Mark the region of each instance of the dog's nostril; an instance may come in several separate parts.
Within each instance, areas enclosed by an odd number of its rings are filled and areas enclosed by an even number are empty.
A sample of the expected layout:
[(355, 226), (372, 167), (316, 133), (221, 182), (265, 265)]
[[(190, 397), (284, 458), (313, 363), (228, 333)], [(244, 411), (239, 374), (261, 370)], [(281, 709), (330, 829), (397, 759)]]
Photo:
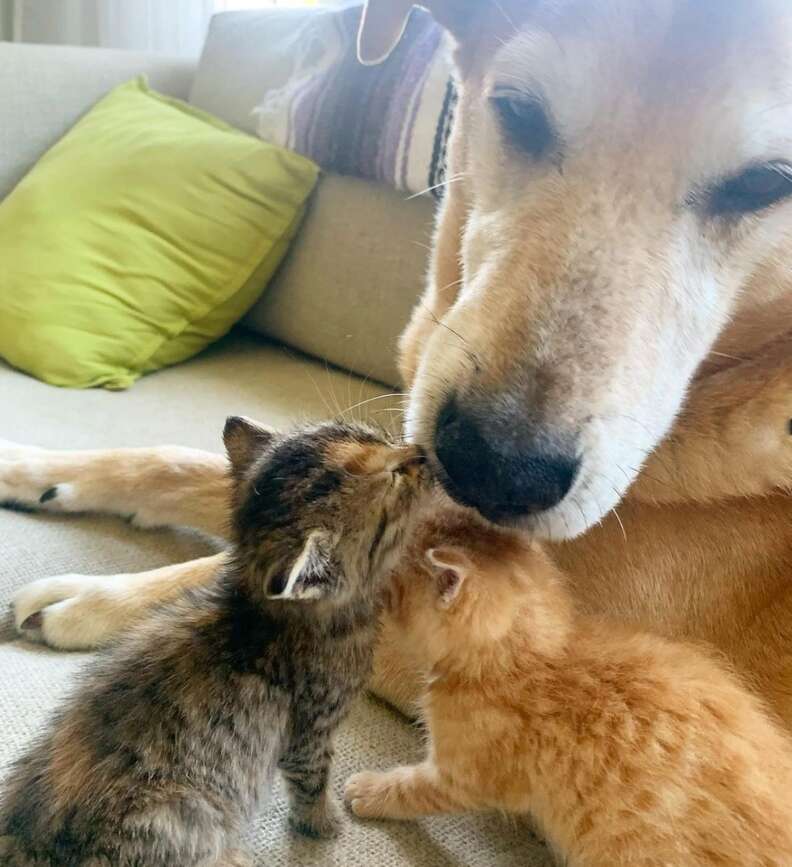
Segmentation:
[(484, 411), (474, 414), (461, 408), (453, 398), (443, 408), (438, 418), (435, 435), (435, 452), (444, 472), (443, 483), (450, 495), (464, 504), (474, 507), (485, 517), (494, 521), (505, 521), (548, 510), (562, 501), (571, 488), (579, 468), (579, 461), (572, 448), (549, 447), (535, 437), (520, 435), (521, 429), (530, 430), (530, 424), (523, 418), (505, 419), (499, 414), (497, 421), (485, 422), (488, 414)]

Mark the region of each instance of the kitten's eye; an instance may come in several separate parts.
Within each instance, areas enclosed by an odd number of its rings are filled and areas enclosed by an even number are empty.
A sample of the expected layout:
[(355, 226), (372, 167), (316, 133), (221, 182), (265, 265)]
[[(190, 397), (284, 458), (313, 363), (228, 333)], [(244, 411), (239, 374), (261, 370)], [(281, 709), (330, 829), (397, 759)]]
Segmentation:
[(501, 128), (510, 143), (535, 159), (539, 159), (558, 146), (558, 139), (556, 131), (541, 100), (533, 96), (522, 94), (508, 93), (493, 96), (490, 100), (498, 117)]
[(277, 572), (270, 580), (267, 593), (271, 596), (280, 596), (285, 590), (288, 578), (288, 574), (284, 571), (282, 572)]
[(723, 182), (710, 192), (708, 204), (708, 210), (711, 216), (737, 216), (761, 211), (792, 195), (792, 166), (781, 162), (773, 162), (765, 164), (758, 164), (749, 167), (739, 174)]
[(421, 472), (421, 468), (426, 464), (427, 460), (423, 451), (419, 451), (401, 462), (394, 472), (394, 475), (415, 477)]

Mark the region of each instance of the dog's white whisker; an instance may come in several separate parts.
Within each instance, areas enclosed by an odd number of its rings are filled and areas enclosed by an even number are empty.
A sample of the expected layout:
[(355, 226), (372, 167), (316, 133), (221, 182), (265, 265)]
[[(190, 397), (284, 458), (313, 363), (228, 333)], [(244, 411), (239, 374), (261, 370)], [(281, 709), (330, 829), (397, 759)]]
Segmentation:
[(649, 474), (642, 468), (633, 468), (633, 472), (644, 476), (651, 481), (662, 486), (670, 487), (671, 483), (667, 480), (661, 479), (654, 475)]
[(461, 173), (445, 179), (443, 181), (412, 194), (406, 197), (405, 201), (410, 201), (459, 181), (465, 177), (464, 173)]
[(615, 505), (611, 511), (619, 525), (625, 542), (628, 542), (627, 533), (625, 527), (616, 507)]
[(710, 353), (710, 355), (727, 359), (739, 362), (743, 362), (747, 360), (744, 358), (713, 350)]
[(634, 476), (630, 476), (628, 472), (619, 464), (615, 464), (616, 469), (618, 469), (624, 476), (626, 482), (628, 486), (631, 484), (634, 479)]
[(473, 363), (474, 367), (477, 371), (482, 367), (477, 354), (469, 348), (467, 339), (459, 332), (452, 328), (444, 322), (432, 311), (430, 307), (421, 300), (419, 303), (428, 313), (434, 324), (447, 330), (459, 340), (463, 350)]

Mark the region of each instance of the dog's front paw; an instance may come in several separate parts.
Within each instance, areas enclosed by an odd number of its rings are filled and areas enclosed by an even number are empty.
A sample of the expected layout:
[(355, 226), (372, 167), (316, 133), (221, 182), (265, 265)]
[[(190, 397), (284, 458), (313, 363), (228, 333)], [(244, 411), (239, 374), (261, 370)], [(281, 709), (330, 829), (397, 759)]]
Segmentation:
[(388, 814), (387, 805), (392, 788), (391, 784), (392, 778), (390, 774), (367, 771), (352, 775), (347, 781), (344, 791), (344, 799), (350, 810), (357, 816), (361, 818), (385, 818)]
[(0, 507), (17, 508), (27, 511), (75, 511), (75, 486), (60, 479), (52, 466), (52, 461), (45, 458), (49, 453), (37, 447), (19, 445), (0, 439)]
[(122, 575), (116, 578), (68, 574), (37, 580), (22, 587), (12, 599), (14, 619), (17, 630), (22, 637), (64, 650), (90, 650), (110, 643), (128, 623), (122, 603), (123, 589)]
[(337, 837), (340, 832), (343, 822), (341, 811), (333, 798), (328, 797), (318, 802), (311, 810), (304, 810), (292, 808), (289, 815), (289, 824), (292, 830), (301, 835), (317, 839), (331, 839)]

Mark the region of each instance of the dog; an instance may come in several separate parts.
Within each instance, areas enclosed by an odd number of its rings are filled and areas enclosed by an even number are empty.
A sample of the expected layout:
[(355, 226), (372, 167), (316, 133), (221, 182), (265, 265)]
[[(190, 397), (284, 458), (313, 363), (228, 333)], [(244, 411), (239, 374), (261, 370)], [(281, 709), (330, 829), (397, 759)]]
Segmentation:
[[(439, 213), (426, 292), (400, 342), (401, 373), (410, 392), (407, 433), (426, 448), (449, 494), (494, 522), (516, 526), (547, 540), (582, 609), (672, 637), (714, 644), (792, 727), (792, 397), (792, 9), (782, 0), (423, 0), (453, 41), (460, 97), (450, 144), (447, 191)], [(20, 500), (47, 509), (131, 513), (141, 527), (183, 523), (217, 535), (224, 531), (228, 490), (225, 459), (193, 450), (173, 448), (68, 453), (4, 446), (0, 482)], [(22, 589), (14, 602), (17, 626), (59, 648), (93, 647), (111, 641), (120, 630), (184, 588), (209, 581), (225, 558), (220, 555), (135, 576), (48, 578)], [(367, 0), (357, 47), (363, 63), (378, 63), (396, 46), (411, 10), (410, 0)], [(393, 625), (386, 622), (372, 686), (405, 711), (412, 708), (420, 687)]]

